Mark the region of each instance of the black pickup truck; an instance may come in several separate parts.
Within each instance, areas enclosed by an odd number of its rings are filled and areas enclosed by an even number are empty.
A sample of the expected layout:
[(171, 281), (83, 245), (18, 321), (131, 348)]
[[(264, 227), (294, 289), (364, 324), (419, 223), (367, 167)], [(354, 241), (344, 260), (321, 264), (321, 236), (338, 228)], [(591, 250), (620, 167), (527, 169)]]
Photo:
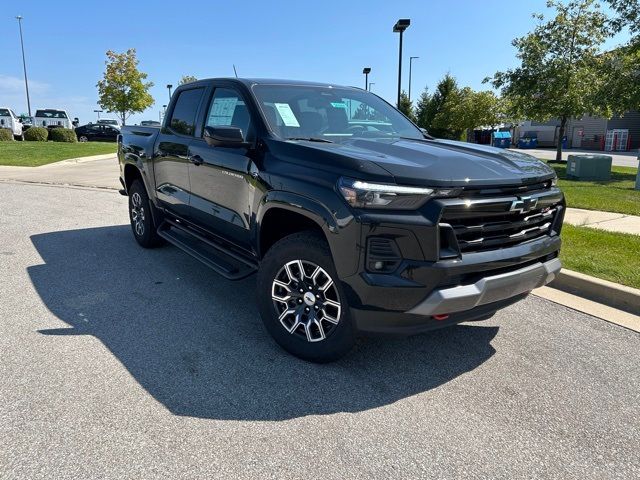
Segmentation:
[(265, 327), (284, 349), (302, 358), (319, 362), (335, 360), (350, 350), (357, 335), (364, 332), (413, 334), (465, 321), (488, 319), (499, 309), (527, 296), (528, 292), (551, 281), (561, 267), (558, 256), (565, 203), (553, 170), (537, 159), (515, 151), (431, 138), (382, 98), (360, 89), (326, 84), (276, 80), (210, 79), (186, 84), (175, 90), (161, 128), (123, 127), (119, 143), (121, 193), (128, 196), (131, 225), (137, 242), (148, 249), (169, 241), (228, 279), (240, 279), (257, 272), (257, 300)]

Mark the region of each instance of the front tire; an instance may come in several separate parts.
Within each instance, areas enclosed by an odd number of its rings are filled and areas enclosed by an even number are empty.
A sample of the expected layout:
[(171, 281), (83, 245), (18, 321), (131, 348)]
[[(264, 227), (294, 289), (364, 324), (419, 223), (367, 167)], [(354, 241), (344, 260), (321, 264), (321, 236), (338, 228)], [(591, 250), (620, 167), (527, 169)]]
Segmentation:
[(84, 143), (88, 142), (89, 140), (87, 136), (81, 135), (78, 139), (79, 142)]
[(305, 360), (321, 363), (337, 360), (351, 350), (356, 341), (345, 293), (338, 278), (329, 248), (324, 238), (313, 232), (301, 232), (285, 237), (270, 248), (261, 264), (257, 280), (258, 301), (261, 317), (266, 328), (280, 346), (290, 353)]
[(157, 233), (157, 228), (154, 223), (149, 199), (145, 188), (141, 180), (134, 180), (129, 189), (129, 215), (133, 234), (138, 244), (145, 248), (153, 248), (162, 244), (163, 240)]

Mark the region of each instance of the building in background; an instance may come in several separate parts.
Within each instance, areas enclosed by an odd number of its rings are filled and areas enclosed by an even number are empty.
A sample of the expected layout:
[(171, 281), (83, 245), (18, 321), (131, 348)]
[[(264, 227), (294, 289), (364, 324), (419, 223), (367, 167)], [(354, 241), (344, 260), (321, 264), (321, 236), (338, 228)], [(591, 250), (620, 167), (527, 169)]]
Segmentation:
[[(567, 148), (612, 151), (624, 151), (640, 149), (640, 111), (630, 111), (621, 116), (615, 116), (610, 119), (599, 117), (585, 116), (579, 119), (571, 119), (567, 122), (565, 135)], [(538, 138), (545, 137), (545, 142), (538, 145), (550, 147), (557, 145), (560, 120), (552, 120), (547, 122), (526, 121), (517, 126), (514, 138), (514, 143), (528, 132), (539, 132)]]

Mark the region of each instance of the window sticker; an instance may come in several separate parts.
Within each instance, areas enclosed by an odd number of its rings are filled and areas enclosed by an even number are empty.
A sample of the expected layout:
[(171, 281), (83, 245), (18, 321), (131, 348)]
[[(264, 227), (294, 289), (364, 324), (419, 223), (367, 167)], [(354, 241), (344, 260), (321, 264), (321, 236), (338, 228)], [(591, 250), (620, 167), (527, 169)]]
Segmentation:
[(331, 106), (335, 108), (340, 108), (347, 109), (347, 107), (346, 103), (342, 102), (331, 102)]
[(231, 125), (231, 121), (233, 116), (238, 99), (237, 97), (224, 97), (220, 98), (214, 98), (213, 104), (211, 108), (207, 125), (211, 126), (220, 125)]
[(301, 127), (293, 111), (288, 103), (273, 103), (283, 121), (285, 126), (292, 127)]

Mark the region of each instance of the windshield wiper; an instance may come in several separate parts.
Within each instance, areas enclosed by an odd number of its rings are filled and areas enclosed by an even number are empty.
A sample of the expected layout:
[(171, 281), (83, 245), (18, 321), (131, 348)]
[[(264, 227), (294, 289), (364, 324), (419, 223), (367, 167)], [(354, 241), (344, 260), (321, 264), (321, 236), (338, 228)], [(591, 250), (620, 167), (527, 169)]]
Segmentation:
[(285, 139), (290, 140), (297, 140), (317, 142), (328, 143), (334, 143), (333, 141), (322, 138), (316, 137), (288, 137)]

